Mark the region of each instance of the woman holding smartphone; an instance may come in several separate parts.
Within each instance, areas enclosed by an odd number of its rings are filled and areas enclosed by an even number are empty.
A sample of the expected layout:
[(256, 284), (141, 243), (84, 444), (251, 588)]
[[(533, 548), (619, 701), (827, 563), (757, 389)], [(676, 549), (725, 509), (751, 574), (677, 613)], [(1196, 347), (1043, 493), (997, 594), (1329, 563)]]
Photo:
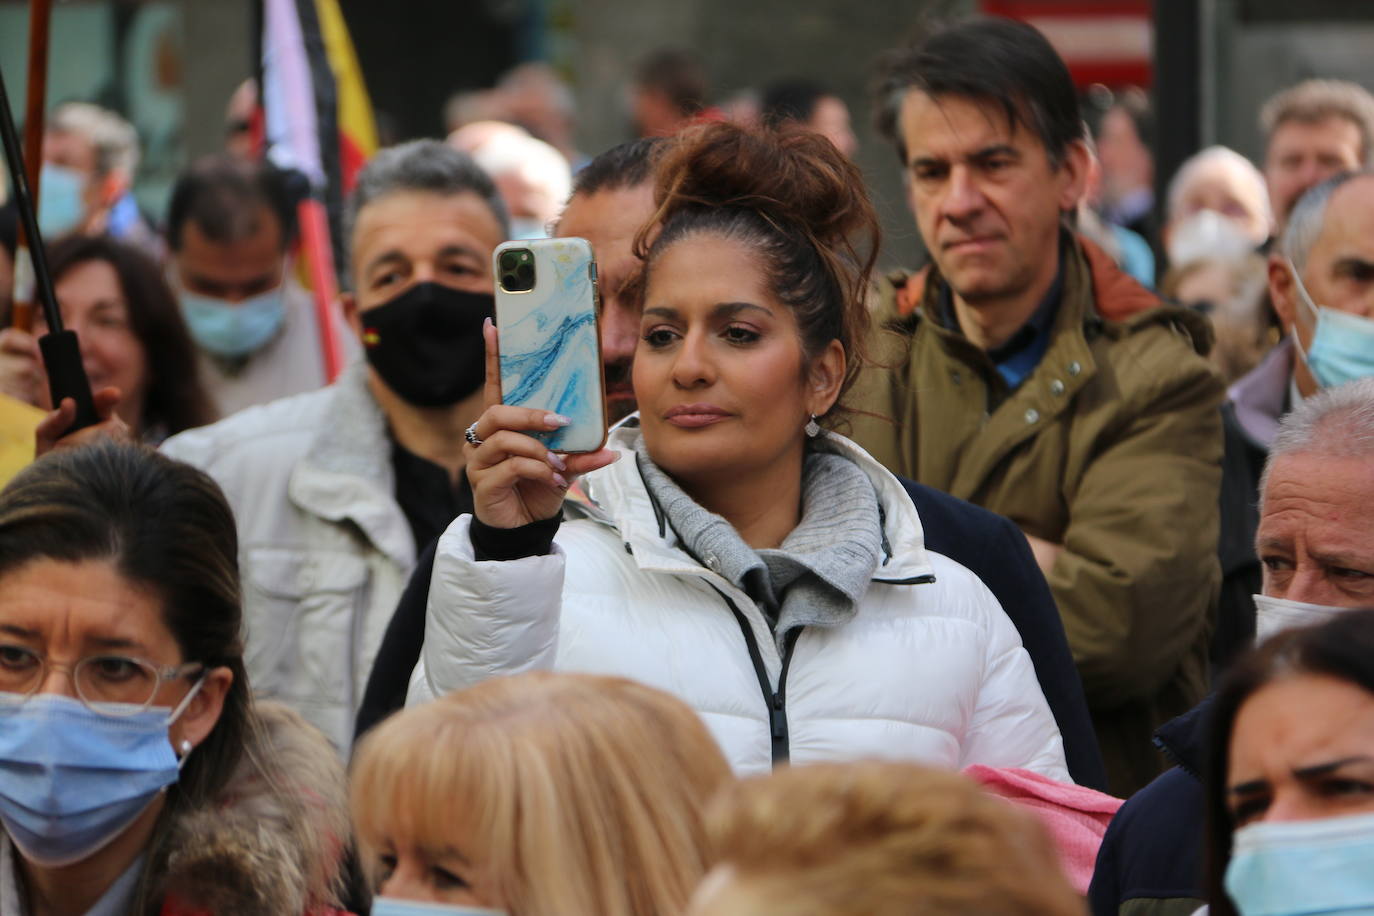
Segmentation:
[[(657, 213), (640, 234), (642, 325), (632, 376), (640, 414), (617, 427), (600, 453), (558, 456), (531, 436), (565, 422), (554, 414), (499, 404), (494, 331), (488, 327), (488, 407), (472, 428), (467, 466), (476, 513), (456, 519), (439, 542), (429, 598), (425, 645), (409, 691), (412, 703), (505, 673), (543, 669), (615, 674), (679, 695), (703, 717), (737, 773), (759, 772), (775, 764), (883, 755), (958, 769), (973, 764), (1024, 768), (1067, 780), (1061, 738), (1013, 625), (986, 587), (963, 566), (924, 548), (920, 519), (897, 479), (845, 437), (819, 429), (857, 372), (867, 321), (865, 299), (878, 240), (877, 221), (858, 170), (818, 134), (751, 131), (714, 123), (684, 133), (660, 160), (656, 175)], [(591, 505), (561, 519), (566, 488), (579, 473)]]

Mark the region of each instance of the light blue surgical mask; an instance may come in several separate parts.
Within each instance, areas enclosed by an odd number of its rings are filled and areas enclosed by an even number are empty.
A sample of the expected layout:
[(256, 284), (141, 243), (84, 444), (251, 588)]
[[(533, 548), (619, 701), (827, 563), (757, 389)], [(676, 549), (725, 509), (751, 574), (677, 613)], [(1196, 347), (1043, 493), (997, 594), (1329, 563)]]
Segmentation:
[(1296, 321), (1292, 332), (1296, 351), (1306, 364), (1314, 379), (1324, 388), (1335, 387), (1346, 382), (1374, 375), (1374, 320), (1316, 304), (1311, 298), (1296, 267), (1289, 260), (1289, 265), (1302, 305), (1312, 314), (1315, 327), (1310, 346), (1304, 351), (1296, 332)]
[(85, 211), (84, 195), (87, 179), (82, 172), (63, 166), (45, 162), (41, 168), (37, 217), (39, 229), (45, 240), (52, 239), (78, 228)]
[(1243, 916), (1296, 916), (1300, 914), (1322, 914), (1328, 916), (1374, 913), (1374, 813), (1307, 821), (1259, 823), (1240, 828), (1234, 835), (1232, 855), (1225, 876), (1225, 888)]
[(458, 905), (439, 904), (405, 900), (386, 897), (379, 897), (374, 899), (371, 912), (375, 916), (505, 916), (504, 911)]
[(25, 859), (44, 867), (57, 867), (84, 860), (116, 838), (142, 814), (162, 790), (177, 781), (181, 764), (171, 746), (168, 730), (201, 687), (201, 679), (174, 711), (156, 707), (116, 716), (97, 713), (76, 699), (56, 694), (38, 694), (20, 703), (0, 702), (0, 823)]
[(528, 240), (548, 238), (547, 223), (537, 218), (531, 217), (511, 217), (509, 230), (511, 240)]
[(202, 348), (218, 356), (229, 358), (241, 358), (258, 350), (274, 337), (285, 320), (284, 286), (279, 286), (236, 303), (183, 289), (179, 295), (182, 311), (192, 338)]

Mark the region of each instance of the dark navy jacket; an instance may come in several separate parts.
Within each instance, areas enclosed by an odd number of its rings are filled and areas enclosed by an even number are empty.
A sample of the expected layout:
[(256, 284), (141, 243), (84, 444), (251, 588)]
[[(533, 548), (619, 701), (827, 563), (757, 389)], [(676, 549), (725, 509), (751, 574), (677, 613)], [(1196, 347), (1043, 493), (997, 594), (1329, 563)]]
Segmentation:
[[(1105, 771), (1091, 724), (1085, 698), (1054, 599), (1022, 533), (1009, 519), (929, 487), (901, 479), (917, 510), (924, 532), (925, 546), (966, 566), (988, 586), (1017, 628), (1062, 735), (1068, 769), (1076, 783), (1105, 791)], [(355, 736), (360, 736), (396, 709), (403, 707), (411, 673), (421, 656), (427, 600), (437, 541), (431, 543), (421, 556), (399, 602), (375, 660), (357, 718)]]
[(1112, 819), (1099, 851), (1089, 892), (1092, 916), (1170, 916), (1191, 914), (1205, 903), (1204, 874), (1205, 798), (1203, 776), (1206, 737), (1212, 700), (1210, 696), (1191, 711), (1165, 724), (1156, 732), (1155, 743), (1175, 765), (1131, 797)]

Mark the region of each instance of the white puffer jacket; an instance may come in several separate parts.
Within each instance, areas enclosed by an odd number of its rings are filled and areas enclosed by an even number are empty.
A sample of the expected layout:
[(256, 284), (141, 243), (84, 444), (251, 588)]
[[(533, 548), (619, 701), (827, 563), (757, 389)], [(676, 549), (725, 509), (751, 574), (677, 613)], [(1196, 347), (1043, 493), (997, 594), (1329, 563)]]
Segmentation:
[(834, 629), (805, 628), (784, 659), (762, 612), (744, 592), (682, 550), (669, 526), (661, 523), (634, 459), (639, 429), (627, 424), (614, 431), (609, 445), (622, 453), (620, 461), (585, 478), (592, 515), (563, 522), (550, 555), (503, 562), (476, 562), (469, 538), (470, 515), (458, 518), (440, 538), (429, 595), (424, 648), (410, 687), (411, 704), (500, 675), (540, 669), (598, 673), (628, 677), (671, 692), (698, 710), (738, 774), (760, 773), (785, 756), (798, 763), (876, 756), (920, 761), (952, 769), (976, 764), (1025, 768), (1069, 782), (1059, 733), (1014, 626), (987, 587), (962, 565), (924, 548), (920, 520), (901, 483), (853, 443), (833, 435), (834, 445), (868, 474), (881, 501), (891, 556), (878, 570), (855, 618)]

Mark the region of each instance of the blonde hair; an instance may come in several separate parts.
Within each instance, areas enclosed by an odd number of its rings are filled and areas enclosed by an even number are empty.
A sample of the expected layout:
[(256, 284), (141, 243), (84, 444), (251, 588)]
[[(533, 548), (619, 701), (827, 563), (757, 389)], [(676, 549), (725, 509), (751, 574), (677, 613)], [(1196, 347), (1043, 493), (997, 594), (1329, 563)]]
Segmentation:
[(743, 906), (701, 906), (701, 913), (747, 912), (752, 916), (832, 916), (836, 914), (955, 916), (964, 914), (990, 916), (1083, 914), (1082, 904), (1061, 871), (1048, 836), (1031, 816), (990, 795), (964, 776), (904, 763), (870, 761), (786, 769), (740, 783), (717, 798), (707, 817), (716, 862), (731, 869)]
[(455, 822), (460, 823), (509, 911), (526, 916), (565, 914), (640, 916), (681, 911), (705, 869), (704, 805), (732, 778), (728, 765), (704, 724), (690, 708), (670, 695), (626, 679), (574, 674), (532, 673), (492, 680), (392, 716), (364, 739), (355, 758), (352, 799), (359, 840), (368, 862), (384, 838), (403, 838), (418, 848), (452, 847)]

